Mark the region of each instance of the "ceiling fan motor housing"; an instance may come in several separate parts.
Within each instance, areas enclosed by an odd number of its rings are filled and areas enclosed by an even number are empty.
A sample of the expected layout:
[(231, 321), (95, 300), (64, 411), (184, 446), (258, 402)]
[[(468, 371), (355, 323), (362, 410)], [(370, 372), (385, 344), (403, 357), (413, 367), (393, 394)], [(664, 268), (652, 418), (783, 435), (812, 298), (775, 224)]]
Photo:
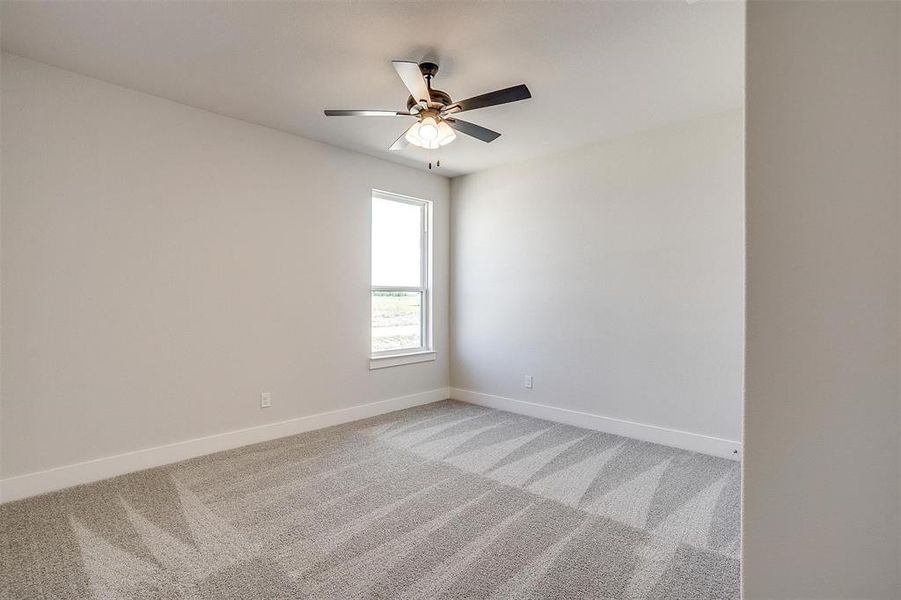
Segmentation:
[[(451, 103), (451, 97), (446, 92), (431, 88), (431, 81), (437, 74), (439, 67), (436, 63), (430, 62), (423, 62), (419, 64), (420, 72), (427, 82), (433, 106), (437, 104), (448, 107)], [(418, 104), (412, 95), (408, 97), (407, 104), (408, 111)]]
[[(432, 104), (439, 104), (443, 106), (448, 106), (452, 103), (451, 98), (446, 92), (435, 89), (430, 89), (429, 91), (431, 96)], [(411, 96), (409, 96), (407, 102), (407, 110), (409, 111), (419, 103)]]

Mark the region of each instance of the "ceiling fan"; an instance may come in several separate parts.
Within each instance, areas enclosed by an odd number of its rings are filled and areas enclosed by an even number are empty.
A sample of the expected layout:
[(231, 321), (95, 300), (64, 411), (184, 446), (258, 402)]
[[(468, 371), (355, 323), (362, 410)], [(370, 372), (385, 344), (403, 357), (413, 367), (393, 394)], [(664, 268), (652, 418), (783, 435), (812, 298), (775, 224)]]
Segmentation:
[(531, 94), (526, 85), (522, 84), (454, 102), (446, 92), (432, 88), (431, 83), (438, 71), (438, 65), (431, 62), (392, 61), (394, 68), (411, 94), (407, 100), (406, 111), (364, 110), (324, 110), (326, 116), (368, 116), (391, 117), (412, 117), (417, 120), (390, 146), (388, 150), (400, 150), (411, 144), (428, 149), (435, 149), (448, 144), (456, 138), (455, 130), (487, 143), (497, 139), (501, 134), (481, 126), (455, 118), (457, 114), (465, 111), (508, 103), (531, 98)]

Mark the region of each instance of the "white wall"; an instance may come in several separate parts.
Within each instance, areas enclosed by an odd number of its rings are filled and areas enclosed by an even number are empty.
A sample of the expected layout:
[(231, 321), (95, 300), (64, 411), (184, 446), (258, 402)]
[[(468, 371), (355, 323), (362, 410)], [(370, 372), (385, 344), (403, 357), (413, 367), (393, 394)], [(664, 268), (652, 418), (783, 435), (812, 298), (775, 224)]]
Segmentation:
[(747, 129), (747, 339), (743, 535), (743, 597), (747, 600), (799, 598), (899, 598), (899, 323), (899, 125), (899, 3), (750, 2), (748, 6)]
[[(448, 386), (447, 315), (448, 183), (447, 179), (149, 96), (4, 54), (2, 85), (2, 183), (3, 477), (7, 477), (152, 446)], [(369, 193), (372, 187), (435, 200), (435, 334), (439, 359), (435, 362), (369, 372)], [(259, 393), (273, 392), (273, 408), (260, 410)]]
[[(743, 115), (739, 109), (543, 159), (508, 166), (452, 180), (451, 387), (736, 441), (740, 440), (743, 348)], [(524, 390), (524, 375), (534, 376), (534, 389)]]

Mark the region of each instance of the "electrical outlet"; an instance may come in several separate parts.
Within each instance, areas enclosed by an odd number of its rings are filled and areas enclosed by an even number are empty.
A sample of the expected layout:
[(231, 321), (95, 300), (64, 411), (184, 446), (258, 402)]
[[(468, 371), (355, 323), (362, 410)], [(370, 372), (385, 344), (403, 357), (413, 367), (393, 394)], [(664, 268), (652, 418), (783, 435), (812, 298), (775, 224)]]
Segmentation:
[(261, 392), (260, 404), (261, 408), (271, 407), (272, 401), (272, 397), (271, 392)]
[(533, 379), (531, 375), (526, 375), (524, 380), (524, 384), (525, 388), (530, 389), (534, 388), (533, 387)]

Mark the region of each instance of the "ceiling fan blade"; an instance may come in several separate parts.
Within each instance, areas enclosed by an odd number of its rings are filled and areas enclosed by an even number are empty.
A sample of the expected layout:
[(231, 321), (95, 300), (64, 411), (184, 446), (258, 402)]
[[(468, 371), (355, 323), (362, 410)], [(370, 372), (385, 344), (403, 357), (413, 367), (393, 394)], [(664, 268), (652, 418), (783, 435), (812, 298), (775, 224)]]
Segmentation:
[(392, 61), (392, 64), (413, 98), (415, 100), (426, 105), (431, 102), (431, 98), (427, 84), (417, 63), (406, 61)]
[(412, 124), (409, 129), (408, 127), (393, 144), (389, 147), (389, 151), (401, 150), (407, 147), (409, 143), (406, 138), (407, 133), (413, 126)]
[(469, 98), (455, 103), (448, 107), (448, 114), (453, 114), (465, 111), (503, 104), (509, 103), (531, 98), (531, 93), (525, 84), (515, 86)]
[(405, 116), (416, 116), (405, 112), (377, 110), (325, 110), (324, 113), (327, 116), (375, 116), (382, 117)]
[(453, 128), (460, 132), (485, 142), (489, 143), (498, 138), (502, 134), (475, 124), (457, 119), (445, 118), (444, 120)]

